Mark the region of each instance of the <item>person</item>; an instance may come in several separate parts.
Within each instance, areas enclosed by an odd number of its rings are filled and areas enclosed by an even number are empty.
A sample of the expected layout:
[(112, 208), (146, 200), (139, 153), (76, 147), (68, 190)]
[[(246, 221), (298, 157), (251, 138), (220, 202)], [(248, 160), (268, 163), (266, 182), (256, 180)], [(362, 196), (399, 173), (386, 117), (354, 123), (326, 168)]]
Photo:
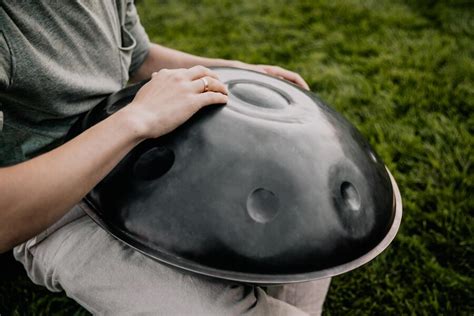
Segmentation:
[[(15, 258), (22, 263), (32, 281), (54, 291), (65, 291), (67, 295), (94, 314), (226, 315), (248, 314), (259, 315), (282, 315), (319, 314), (329, 285), (329, 279), (301, 284), (264, 288), (202, 277), (169, 267), (140, 254), (112, 237), (83, 213), (86, 206), (81, 200), (132, 148), (147, 138), (155, 138), (170, 132), (203, 107), (227, 103), (227, 88), (207, 66), (229, 66), (255, 70), (283, 78), (308, 89), (307, 84), (298, 74), (275, 66), (247, 64), (239, 61), (199, 57), (151, 43), (141, 25), (133, 0), (99, 1), (53, 1), (39, 0), (30, 2), (0, 1), (0, 214), (0, 251), (4, 252), (14, 247)], [(129, 82), (151, 78), (128, 106), (69, 141), (64, 142), (65, 135), (81, 114), (89, 110), (108, 95), (121, 89)]]

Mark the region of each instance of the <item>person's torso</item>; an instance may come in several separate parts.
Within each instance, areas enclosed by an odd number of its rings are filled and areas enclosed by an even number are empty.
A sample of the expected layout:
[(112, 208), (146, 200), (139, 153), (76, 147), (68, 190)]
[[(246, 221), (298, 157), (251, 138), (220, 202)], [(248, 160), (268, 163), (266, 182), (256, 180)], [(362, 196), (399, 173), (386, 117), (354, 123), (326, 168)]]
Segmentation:
[(1, 77), (5, 79), (0, 84), (0, 109), (4, 116), (3, 128), (0, 132), (0, 167), (23, 161), (55, 147), (62, 142), (69, 129), (81, 113), (86, 112), (108, 95), (122, 88), (128, 80), (128, 72), (134, 40), (128, 37), (128, 33), (122, 31), (122, 10), (123, 2), (119, 0), (99, 1), (92, 0), (58, 1), (38, 0), (34, 1), (0, 1), (0, 45), (7, 54), (0, 55), (0, 72), (4, 72)]

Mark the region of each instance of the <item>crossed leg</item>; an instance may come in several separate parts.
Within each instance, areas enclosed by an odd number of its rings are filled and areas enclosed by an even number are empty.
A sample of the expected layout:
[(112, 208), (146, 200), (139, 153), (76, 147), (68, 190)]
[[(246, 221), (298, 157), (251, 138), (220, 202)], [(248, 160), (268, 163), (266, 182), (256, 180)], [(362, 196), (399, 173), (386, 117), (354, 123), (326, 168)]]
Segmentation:
[(64, 226), (45, 239), (38, 243), (27, 242), (15, 248), (15, 257), (23, 263), (28, 274), (35, 283), (45, 286), (52, 291), (65, 291), (67, 295), (94, 314), (111, 315), (151, 314), (156, 315), (319, 315), (329, 284), (329, 279), (299, 284), (271, 287), (266, 291), (257, 286), (238, 284), (210, 278), (206, 278), (169, 267), (149, 258), (118, 241), (93, 222), (88, 216), (84, 216)]

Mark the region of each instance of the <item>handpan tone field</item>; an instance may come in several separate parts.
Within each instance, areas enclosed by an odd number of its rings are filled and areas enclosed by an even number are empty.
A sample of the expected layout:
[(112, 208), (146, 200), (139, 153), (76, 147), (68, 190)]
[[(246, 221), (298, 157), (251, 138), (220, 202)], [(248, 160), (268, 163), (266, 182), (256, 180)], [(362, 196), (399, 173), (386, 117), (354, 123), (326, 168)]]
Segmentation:
[[(228, 105), (213, 105), (202, 110), (183, 125), (168, 135), (143, 142), (131, 151), (86, 198), (93, 211), (88, 214), (114, 236), (145, 254), (162, 262), (190, 271), (218, 278), (261, 284), (274, 284), (306, 281), (335, 275), (351, 270), (373, 259), (393, 240), (400, 224), (402, 209), (400, 194), (395, 181), (379, 158), (360, 134), (349, 122), (313, 94), (287, 82), (261, 73), (233, 68), (213, 68), (222, 81), (229, 87)], [(80, 129), (84, 130), (110, 115), (131, 101), (141, 84), (114, 93), (90, 112), (81, 123)]]

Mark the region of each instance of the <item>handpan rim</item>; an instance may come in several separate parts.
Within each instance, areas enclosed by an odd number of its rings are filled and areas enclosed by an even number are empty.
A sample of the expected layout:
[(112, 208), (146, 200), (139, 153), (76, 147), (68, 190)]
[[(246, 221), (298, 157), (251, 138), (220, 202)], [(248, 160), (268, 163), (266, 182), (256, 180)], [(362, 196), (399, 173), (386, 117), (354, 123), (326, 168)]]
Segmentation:
[(395, 214), (390, 228), (386, 235), (375, 247), (365, 254), (358, 258), (340, 265), (317, 271), (304, 273), (282, 274), (268, 274), (239, 272), (208, 267), (187, 259), (181, 258), (155, 248), (152, 248), (143, 243), (138, 241), (125, 231), (106, 222), (102, 218), (94, 205), (87, 197), (84, 200), (90, 208), (84, 208), (85, 213), (101, 227), (120, 241), (149, 257), (165, 264), (191, 272), (211, 277), (227, 280), (253, 284), (266, 285), (272, 285), (296, 283), (321, 279), (339, 275), (357, 268), (369, 262), (385, 250), (394, 239), (400, 227), (402, 216), (402, 201), (400, 192), (397, 183), (387, 167), (385, 167), (390, 180), (393, 191)]

